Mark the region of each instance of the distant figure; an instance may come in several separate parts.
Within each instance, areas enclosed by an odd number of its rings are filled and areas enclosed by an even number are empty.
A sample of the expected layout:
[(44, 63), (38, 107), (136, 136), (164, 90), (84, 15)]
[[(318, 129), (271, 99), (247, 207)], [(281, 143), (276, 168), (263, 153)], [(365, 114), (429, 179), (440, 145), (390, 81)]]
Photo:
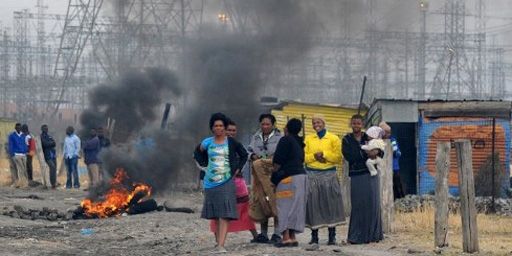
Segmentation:
[(99, 160), (98, 155), (101, 149), (100, 140), (97, 135), (96, 129), (90, 129), (90, 138), (83, 144), (84, 162), (87, 166), (89, 181), (89, 189), (100, 184), (100, 177)]
[(217, 225), (216, 238), (217, 245), (212, 253), (226, 253), (225, 244), (230, 219), (235, 220), (239, 218), (236, 206), (236, 188), (233, 177), (240, 171), (247, 160), (247, 152), (243, 146), (234, 139), (226, 136), (227, 118), (222, 113), (216, 113), (211, 116), (209, 125), (214, 137), (209, 137), (203, 140), (194, 153), (195, 160), (202, 166), (207, 166), (203, 183), (204, 191), (204, 200), (201, 218), (215, 220)]
[[(344, 157), (349, 163), (349, 175), (351, 179), (351, 202), (352, 206), (348, 234), (347, 242), (351, 244), (360, 244), (373, 242), (377, 242), (383, 239), (382, 223), (380, 211), (380, 202), (379, 179), (379, 175), (371, 176), (366, 164), (368, 157), (361, 146), (366, 144), (370, 140), (369, 136), (362, 131), (363, 123), (363, 117), (360, 115), (353, 115), (351, 121), (352, 133), (345, 135), (342, 141), (342, 152)], [(374, 132), (369, 130), (372, 134), (372, 138), (378, 137), (378, 131)]]
[[(239, 220), (234, 220), (229, 222), (228, 232), (250, 231), (255, 240), (257, 236), (256, 228), (254, 223), (251, 219), (249, 215), (249, 192), (241, 171), (235, 176), (234, 180), (236, 188), (237, 206), (237, 210), (239, 214)], [(226, 134), (229, 137), (236, 139), (237, 131), (237, 127), (235, 122), (231, 120), (228, 120), (228, 124)], [(217, 229), (216, 223), (213, 219), (210, 223), (210, 230), (215, 233)]]
[(49, 168), (50, 183), (52, 189), (56, 189), (57, 166), (56, 159), (56, 143), (53, 137), (48, 134), (48, 126), (45, 124), (41, 126), (41, 144), (44, 156), (45, 161)]
[(8, 148), (9, 156), (13, 163), (11, 171), (12, 184), (11, 186), (19, 188), (20, 187), (28, 187), (28, 180), (26, 168), (26, 156), (28, 152), (28, 147), (26, 142), (25, 137), (21, 131), (21, 124), (16, 122), (15, 126), (15, 130), (9, 135), (8, 140)]
[[(101, 148), (100, 152), (105, 149), (109, 148), (111, 146), (111, 142), (109, 138), (105, 136), (104, 129), (103, 127), (98, 127), (97, 130), (97, 135), (99, 139), (101, 147)], [(100, 181), (104, 181), (106, 178), (110, 178), (106, 170), (104, 170), (101, 158), (98, 158), (98, 162), (100, 178)]]
[(27, 167), (26, 167), (29, 184), (33, 181), (33, 156), (35, 155), (36, 151), (35, 144), (35, 140), (32, 135), (29, 131), (29, 128), (27, 124), (23, 124), (21, 128), (21, 130), (24, 136), (25, 136), (25, 140), (28, 148), (27, 159)]
[(297, 247), (298, 243), (295, 237), (296, 233), (302, 233), (305, 227), (306, 207), (308, 184), (308, 177), (304, 168), (304, 145), (303, 138), (298, 135), (302, 128), (302, 123), (299, 119), (291, 118), (288, 122), (285, 128), (285, 136), (280, 139), (273, 157), (273, 167), (272, 181), (276, 188), (276, 199), (279, 222), (278, 228), (282, 235), (282, 240), (274, 245), (277, 247)]
[(398, 143), (396, 139), (392, 134), (391, 127), (384, 122), (382, 122), (378, 125), (383, 129), (384, 133), (383, 139), (390, 139), (391, 144), (393, 149), (393, 183), (394, 199), (398, 199), (404, 197), (405, 195), (403, 184), (400, 174), (400, 170), (399, 161), (401, 156), (401, 152)]
[(103, 127), (98, 127), (97, 130), (97, 135), (98, 137), (102, 148), (106, 148), (110, 147), (111, 143), (110, 139), (107, 137), (105, 135)]
[(66, 189), (70, 189), (73, 187), (77, 189), (80, 188), (79, 176), (78, 171), (78, 164), (79, 154), (81, 147), (81, 142), (78, 136), (74, 132), (74, 128), (70, 125), (66, 130), (66, 136), (64, 142), (63, 148), (63, 152), (65, 163), (67, 170), (67, 176)]
[[(252, 138), (248, 150), (251, 163), (251, 182), (250, 213), (252, 219), (261, 224), (261, 231), (257, 238), (250, 242), (262, 243), (266, 243), (270, 242), (275, 244), (281, 242), (281, 238), (278, 228), (277, 207), (276, 205), (274, 187), (270, 180), (272, 173), (273, 166), (272, 159), (278, 143), (282, 136), (278, 129), (275, 128), (276, 118), (270, 114), (262, 114), (259, 118), (260, 128)], [(274, 218), (274, 233), (269, 241), (268, 236), (268, 222), (270, 218)]]
[(315, 132), (306, 136), (305, 141), (305, 158), (306, 170), (308, 174), (309, 185), (306, 216), (306, 226), (311, 229), (311, 239), (310, 244), (314, 247), (318, 247), (319, 240), (318, 233), (318, 228), (328, 228), (328, 245), (336, 245), (336, 227), (345, 223), (345, 215), (341, 191), (341, 187), (337, 178), (336, 165), (340, 164), (342, 159), (341, 150), (341, 142), (338, 136), (327, 131), (324, 117), (320, 115), (315, 115), (312, 119), (312, 125)]

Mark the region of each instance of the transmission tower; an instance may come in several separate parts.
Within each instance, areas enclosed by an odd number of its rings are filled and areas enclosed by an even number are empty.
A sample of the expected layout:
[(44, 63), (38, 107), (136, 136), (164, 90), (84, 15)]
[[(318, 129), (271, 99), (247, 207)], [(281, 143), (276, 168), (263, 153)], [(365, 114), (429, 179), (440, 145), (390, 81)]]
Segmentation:
[(60, 88), (57, 88), (56, 94), (52, 94), (50, 98), (55, 100), (53, 105), (50, 101), (49, 107), (54, 107), (52, 113), (53, 117), (58, 111), (60, 106), (63, 102), (64, 98), (69, 82), (77, 68), (81, 56), (88, 41), (91, 36), (104, 0), (69, 0), (63, 31), (57, 56), (54, 69), (53, 77), (59, 80)]

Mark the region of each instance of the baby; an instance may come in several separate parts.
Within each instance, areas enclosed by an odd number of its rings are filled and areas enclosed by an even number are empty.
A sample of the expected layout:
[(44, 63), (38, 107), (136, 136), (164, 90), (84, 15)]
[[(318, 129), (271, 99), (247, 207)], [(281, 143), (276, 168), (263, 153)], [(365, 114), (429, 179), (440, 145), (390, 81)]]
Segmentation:
[(381, 157), (383, 154), (386, 145), (384, 141), (378, 137), (374, 138), (370, 136), (372, 139), (365, 145), (361, 146), (362, 149), (365, 150), (368, 156), (368, 160), (366, 161), (366, 165), (372, 177), (378, 174), (378, 171), (384, 170), (385, 166), (384, 160)]

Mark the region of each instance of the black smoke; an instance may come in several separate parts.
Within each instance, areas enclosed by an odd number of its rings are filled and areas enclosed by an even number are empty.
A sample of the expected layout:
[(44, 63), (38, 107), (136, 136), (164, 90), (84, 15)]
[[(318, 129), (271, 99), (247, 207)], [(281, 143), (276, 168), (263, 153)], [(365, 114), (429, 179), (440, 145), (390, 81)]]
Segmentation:
[[(223, 112), (237, 123), (241, 132), (245, 133), (255, 131), (258, 115), (265, 110), (259, 107), (259, 99), (262, 95), (263, 88), (270, 86), (280, 87), (277, 81), (269, 79), (269, 73), (279, 73), (281, 69), (303, 58), (312, 47), (314, 38), (319, 29), (317, 13), (313, 11), (307, 1), (282, 0), (260, 0), (258, 1), (230, 1), (235, 10), (246, 15), (251, 22), (244, 23), (235, 21), (231, 24), (213, 26), (209, 25), (201, 29), (201, 37), (187, 41), (185, 58), (186, 68), (185, 72), (189, 97), (184, 124), (189, 128), (189, 133), (197, 139), (208, 134), (207, 123), (209, 115), (214, 112)], [(192, 124), (197, 122), (205, 124), (201, 126)]]
[(178, 81), (176, 77), (170, 70), (159, 68), (149, 68), (142, 71), (133, 70), (124, 74), (119, 80), (109, 84), (105, 84), (95, 87), (89, 94), (89, 108), (82, 113), (80, 120), (82, 127), (87, 130), (105, 125), (108, 118), (115, 120), (115, 124), (113, 138), (113, 142), (123, 143), (127, 142), (134, 138), (140, 130), (158, 119), (161, 110), (156, 108), (162, 105), (163, 100), (172, 95), (181, 95), (181, 90), (178, 86)]
[[(159, 121), (163, 110), (163, 103), (179, 96), (181, 92), (176, 76), (170, 70), (161, 68), (149, 68), (141, 71), (133, 70), (124, 74), (119, 80), (109, 84), (99, 85), (89, 93), (89, 106), (80, 117), (81, 125), (83, 129), (82, 136), (83, 141), (88, 139), (86, 131), (92, 128), (104, 127), (109, 117), (115, 121), (112, 137), (113, 146), (101, 151), (102, 166), (109, 176), (113, 175), (118, 168), (123, 168), (127, 173), (131, 181), (148, 183), (157, 190), (163, 188), (172, 177), (172, 163), (178, 162), (173, 155), (176, 143), (168, 132), (158, 130), (154, 128)], [(91, 192), (91, 197), (102, 193), (107, 186), (101, 186)]]
[[(105, 168), (112, 174), (116, 168), (122, 167), (127, 171), (132, 180), (146, 182), (158, 190), (163, 190), (174, 182), (185, 182), (195, 181), (199, 172), (192, 159), (192, 152), (195, 146), (200, 140), (209, 135), (208, 120), (211, 113), (222, 112), (238, 123), (241, 133), (252, 133), (257, 126), (258, 115), (264, 110), (259, 107), (259, 99), (264, 86), (279, 86), (279, 84), (268, 84), (267, 74), (271, 72), (279, 73), (281, 68), (303, 58), (313, 45), (313, 40), (318, 28), (317, 15), (311, 9), (308, 1), (278, 0), (260, 0), (256, 1), (232, 1), (240, 12), (247, 12), (252, 21), (236, 28), (230, 25), (208, 24), (201, 28), (200, 36), (191, 36), (184, 39), (178, 76), (181, 86), (176, 86), (177, 79), (173, 76), (154, 76), (154, 72), (130, 73), (117, 83), (98, 87), (90, 95), (91, 109), (83, 114), (82, 125), (87, 126), (88, 122), (98, 122), (108, 117), (116, 119), (115, 142), (126, 142), (115, 146), (101, 154)], [(176, 116), (171, 125), (169, 131), (154, 131), (154, 122), (161, 112), (153, 112), (162, 102), (161, 95), (168, 91), (180, 94), (178, 88), (184, 88), (176, 107)]]

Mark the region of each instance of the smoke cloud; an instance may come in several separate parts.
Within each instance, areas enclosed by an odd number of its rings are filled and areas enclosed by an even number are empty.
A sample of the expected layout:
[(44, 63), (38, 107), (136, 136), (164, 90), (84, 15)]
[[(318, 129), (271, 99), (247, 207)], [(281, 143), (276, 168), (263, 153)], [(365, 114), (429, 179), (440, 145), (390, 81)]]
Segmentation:
[[(257, 1), (232, 1), (240, 11), (251, 13), (252, 22), (239, 27), (228, 27), (228, 25), (208, 24), (201, 28), (201, 36), (185, 39), (182, 59), (183, 67), (177, 75), (182, 86), (177, 85), (178, 79), (169, 72), (151, 69), (141, 72), (133, 72), (126, 75), (115, 84), (98, 86), (90, 94), (90, 109), (81, 116), (82, 126), (87, 127), (96, 127), (98, 122), (103, 122), (108, 117), (116, 119), (115, 140), (124, 144), (116, 145), (102, 153), (105, 168), (112, 174), (119, 167), (124, 168), (133, 181), (147, 182), (158, 191), (169, 188), (170, 184), (178, 182), (191, 181), (198, 177), (198, 171), (192, 159), (192, 151), (199, 141), (210, 134), (208, 127), (208, 120), (211, 113), (223, 112), (237, 123), (241, 132), (247, 134), (252, 132), (257, 126), (257, 118), (264, 110), (259, 108), (259, 99), (264, 82), (264, 74), (271, 68), (278, 73), (280, 67), (302, 59), (311, 48), (313, 39), (319, 28), (317, 16), (310, 8), (308, 1), (275, 0), (261, 0)], [(154, 129), (154, 122), (161, 113), (154, 110), (164, 101), (162, 95), (170, 92), (179, 96), (179, 102), (172, 102), (176, 107), (177, 115), (168, 131), (159, 131)], [(101, 187), (91, 193), (101, 193)]]
[(156, 107), (160, 106), (166, 96), (181, 94), (181, 90), (178, 86), (178, 82), (176, 76), (170, 71), (166, 69), (156, 68), (149, 68), (143, 71), (136, 71), (128, 72), (121, 78), (112, 84), (107, 84), (101, 85), (93, 89), (89, 95), (89, 108), (82, 113), (80, 120), (82, 127), (87, 130), (105, 125), (107, 118), (115, 119), (115, 131), (113, 135), (113, 141), (123, 143), (128, 141), (142, 129), (156, 120), (159, 116)]

